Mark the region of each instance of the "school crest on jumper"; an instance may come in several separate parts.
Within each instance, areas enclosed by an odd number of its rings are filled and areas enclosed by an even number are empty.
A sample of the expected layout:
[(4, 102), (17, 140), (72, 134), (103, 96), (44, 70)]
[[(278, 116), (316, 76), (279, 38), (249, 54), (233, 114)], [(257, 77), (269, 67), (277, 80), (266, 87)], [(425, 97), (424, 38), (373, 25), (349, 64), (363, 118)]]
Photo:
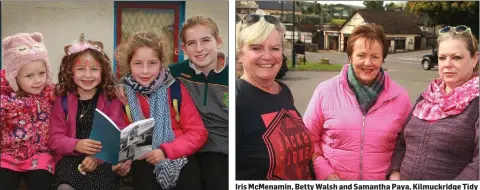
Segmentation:
[(228, 96), (229, 98), (228, 92), (224, 92), (223, 97), (223, 103), (228, 110), (228, 98), (229, 100)]

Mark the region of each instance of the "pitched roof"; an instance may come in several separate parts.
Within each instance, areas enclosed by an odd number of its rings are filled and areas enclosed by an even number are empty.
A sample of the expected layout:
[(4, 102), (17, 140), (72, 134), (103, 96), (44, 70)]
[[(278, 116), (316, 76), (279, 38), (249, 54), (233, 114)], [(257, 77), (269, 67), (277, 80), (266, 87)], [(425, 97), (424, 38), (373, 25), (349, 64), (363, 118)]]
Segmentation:
[[(255, 1), (258, 5), (259, 9), (274, 10), (282, 10), (282, 6), (280, 1)], [(293, 5), (291, 1), (284, 1), (283, 8), (284, 11), (293, 11)], [(301, 11), (301, 8), (296, 5), (295, 6), (295, 11)]]
[(385, 34), (416, 34), (420, 35), (422, 32), (417, 24), (415, 20), (412, 19), (412, 16), (401, 11), (385, 11), (374, 9), (358, 9), (342, 26), (341, 28), (352, 18), (355, 13), (359, 13), (362, 18), (364, 19), (365, 23), (372, 23), (383, 26)]

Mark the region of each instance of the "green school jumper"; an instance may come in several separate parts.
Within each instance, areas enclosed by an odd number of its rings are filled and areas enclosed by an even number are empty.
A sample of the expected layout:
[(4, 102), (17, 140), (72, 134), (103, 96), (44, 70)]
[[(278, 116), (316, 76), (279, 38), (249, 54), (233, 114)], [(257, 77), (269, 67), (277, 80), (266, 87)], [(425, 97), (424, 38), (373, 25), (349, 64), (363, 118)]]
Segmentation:
[(223, 56), (218, 58), (221, 60), (226, 60), (220, 63), (224, 65), (220, 71), (211, 70), (207, 77), (201, 72), (195, 69), (195, 67), (188, 59), (171, 65), (169, 66), (172, 76), (182, 81), (189, 92), (201, 116), (205, 126), (209, 133), (208, 140), (200, 152), (211, 152), (222, 153), (228, 155), (228, 62)]

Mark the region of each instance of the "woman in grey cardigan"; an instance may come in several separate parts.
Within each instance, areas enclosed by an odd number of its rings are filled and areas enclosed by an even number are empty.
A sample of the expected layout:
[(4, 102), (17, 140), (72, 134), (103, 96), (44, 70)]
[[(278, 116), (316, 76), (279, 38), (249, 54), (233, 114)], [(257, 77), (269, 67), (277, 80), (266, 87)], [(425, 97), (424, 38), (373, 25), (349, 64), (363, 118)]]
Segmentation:
[(445, 27), (439, 31), (438, 44), (438, 54), (439, 78), (434, 79), (418, 99), (406, 123), (404, 130), (399, 136), (392, 159), (390, 180), (451, 180), (455, 179), (462, 180), (479, 180), (479, 149), (478, 145), (479, 135), (478, 131), (479, 125), (479, 86), (478, 65), (479, 55), (477, 41), (469, 28), (463, 25), (455, 27)]

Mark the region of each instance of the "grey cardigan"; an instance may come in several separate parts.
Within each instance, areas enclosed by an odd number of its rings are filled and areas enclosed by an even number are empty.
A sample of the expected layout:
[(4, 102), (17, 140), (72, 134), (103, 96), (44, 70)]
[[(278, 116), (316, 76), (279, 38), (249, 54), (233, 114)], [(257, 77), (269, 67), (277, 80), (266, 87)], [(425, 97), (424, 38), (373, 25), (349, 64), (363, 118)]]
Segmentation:
[[(402, 180), (478, 180), (479, 178), (479, 135), (478, 131), (479, 127), (479, 98), (477, 97), (471, 101), (462, 113), (439, 120), (433, 123), (429, 123), (414, 116), (410, 115), (403, 130), (400, 134), (397, 140), (395, 150), (392, 156), (390, 171), (395, 170), (400, 172)], [(420, 96), (417, 103), (423, 98)]]

